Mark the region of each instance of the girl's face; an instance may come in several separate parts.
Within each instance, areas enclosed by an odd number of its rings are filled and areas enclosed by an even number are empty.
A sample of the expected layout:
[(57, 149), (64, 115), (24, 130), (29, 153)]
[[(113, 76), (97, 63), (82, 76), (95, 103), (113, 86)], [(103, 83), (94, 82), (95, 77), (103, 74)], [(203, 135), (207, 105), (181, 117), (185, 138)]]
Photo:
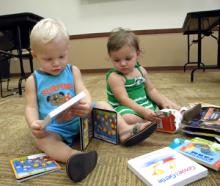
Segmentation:
[(127, 46), (123, 46), (122, 48), (117, 51), (113, 51), (109, 54), (114, 67), (115, 68), (120, 72), (125, 75), (127, 75), (132, 72), (133, 72), (135, 66), (137, 61), (137, 59), (139, 55), (139, 51), (137, 51), (133, 48), (126, 45)]
[(37, 61), (41, 70), (49, 74), (53, 75), (57, 75), (61, 73), (65, 67), (68, 62), (68, 46), (69, 48), (68, 42), (64, 39), (56, 39), (51, 42), (47, 44), (45, 44), (40, 48), (36, 50), (38, 51), (33, 51), (33, 57), (36, 58)]

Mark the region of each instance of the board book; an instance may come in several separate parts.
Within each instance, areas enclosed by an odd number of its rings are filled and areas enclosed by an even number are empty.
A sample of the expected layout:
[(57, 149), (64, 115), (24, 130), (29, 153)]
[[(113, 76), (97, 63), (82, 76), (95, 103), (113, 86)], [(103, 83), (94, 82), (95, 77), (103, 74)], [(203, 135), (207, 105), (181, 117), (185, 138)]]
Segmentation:
[(181, 115), (179, 111), (171, 109), (164, 109), (162, 110), (156, 111), (156, 115), (161, 119), (159, 124), (157, 126), (157, 131), (161, 132), (174, 133), (179, 129), (179, 125), (181, 121)]
[(171, 143), (169, 146), (182, 154), (205, 166), (217, 171), (219, 171), (220, 169), (220, 144), (204, 139), (198, 137), (192, 138), (194, 139), (189, 140), (181, 138), (175, 138)]
[(202, 107), (202, 110), (198, 119), (195, 119), (183, 125), (181, 130), (186, 134), (194, 136), (203, 137), (201, 136), (212, 138), (220, 138), (220, 107), (209, 106), (207, 107)]
[(159, 186), (168, 185), (178, 186), (181, 185), (185, 185), (205, 177), (208, 175), (208, 170), (204, 167), (194, 161), (172, 149), (168, 147), (163, 148), (129, 160), (128, 163), (128, 168), (136, 175), (147, 185)]
[(50, 123), (51, 119), (58, 115), (72, 106), (76, 104), (83, 98), (86, 96), (85, 92), (81, 91), (83, 92), (81, 92), (64, 103), (49, 113), (48, 114), (44, 119), (42, 125), (43, 123), (43, 127), (46, 127), (47, 124)]
[(79, 145), (80, 146), (80, 150), (85, 150), (88, 145), (89, 145), (90, 141), (94, 138), (108, 142), (114, 144), (118, 144), (118, 135), (117, 118), (117, 114), (115, 111), (102, 109), (97, 108), (93, 108), (93, 109), (90, 116), (81, 119), (80, 128), (80, 133), (78, 142), (75, 142), (77, 143), (72, 145), (76, 147), (79, 149)]
[(43, 153), (39, 153), (41, 154), (38, 154), (27, 156), (17, 158), (10, 160), (10, 163), (17, 181), (18, 182), (22, 182), (29, 179), (40, 176), (41, 175), (56, 171), (61, 169), (60, 165), (54, 160), (50, 158), (45, 154)]

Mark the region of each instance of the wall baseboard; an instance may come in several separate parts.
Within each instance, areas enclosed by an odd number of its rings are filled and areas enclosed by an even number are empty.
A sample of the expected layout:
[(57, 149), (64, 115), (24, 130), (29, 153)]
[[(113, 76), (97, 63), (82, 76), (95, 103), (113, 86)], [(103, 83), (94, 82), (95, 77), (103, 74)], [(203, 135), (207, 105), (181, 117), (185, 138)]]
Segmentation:
[[(181, 33), (182, 31), (182, 29), (180, 28), (170, 28), (168, 29), (159, 29), (143, 30), (136, 30), (132, 31), (137, 35), (139, 35), (160, 34), (177, 33)], [(75, 35), (71, 35), (70, 38), (71, 40), (76, 39), (81, 39), (92, 38), (105, 37), (109, 37), (110, 33), (111, 32), (105, 32), (101, 33), (97, 33), (85, 34)]]
[[(183, 67), (181, 66), (162, 66), (158, 67), (143, 67), (148, 71), (184, 71)], [(104, 73), (108, 71), (109, 70), (111, 69), (109, 68), (105, 68), (107, 69), (81, 69), (81, 72), (84, 73)], [(194, 69), (195, 66), (189, 66), (188, 65), (187, 70), (191, 70)]]
[[(184, 70), (182, 66), (165, 66), (163, 67), (144, 67), (147, 71), (164, 72), (168, 72), (177, 71), (184, 72)], [(85, 74), (86, 73), (106, 73), (109, 69), (110, 71), (110, 68), (106, 68), (104, 69), (80, 69), (81, 72)], [(187, 67), (186, 71), (190, 71), (194, 69), (197, 66), (187, 66)], [(18, 77), (21, 75), (18, 73), (12, 73), (11, 72), (10, 77)], [(208, 69), (206, 70), (219, 71), (219, 69), (218, 69)], [(31, 73), (26, 73), (27, 76), (31, 75)]]

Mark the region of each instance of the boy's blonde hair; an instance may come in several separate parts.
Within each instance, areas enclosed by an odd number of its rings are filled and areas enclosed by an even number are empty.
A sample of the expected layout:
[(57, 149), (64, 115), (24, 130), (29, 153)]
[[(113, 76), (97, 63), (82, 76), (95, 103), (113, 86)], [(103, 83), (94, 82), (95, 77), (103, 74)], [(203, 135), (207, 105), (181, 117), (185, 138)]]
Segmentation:
[(118, 28), (114, 30), (113, 30), (109, 38), (107, 43), (107, 47), (108, 53), (116, 51), (120, 49), (126, 45), (133, 48), (137, 51), (140, 51), (139, 42), (138, 38), (132, 31), (123, 29), (124, 28)]
[(61, 21), (54, 19), (50, 18), (46, 18), (41, 20), (33, 27), (33, 28), (30, 35), (30, 46), (32, 50), (37, 50), (39, 46), (40, 45), (49, 43), (53, 40), (60, 37), (63, 39), (69, 40), (69, 35), (65, 26)]

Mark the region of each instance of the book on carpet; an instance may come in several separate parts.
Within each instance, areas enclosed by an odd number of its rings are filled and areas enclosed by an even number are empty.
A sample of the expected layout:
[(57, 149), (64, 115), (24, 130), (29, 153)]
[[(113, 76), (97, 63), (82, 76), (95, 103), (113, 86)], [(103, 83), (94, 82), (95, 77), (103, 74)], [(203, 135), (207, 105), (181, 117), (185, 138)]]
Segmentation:
[(202, 107), (202, 110), (199, 117), (189, 122), (182, 125), (182, 132), (183, 132), (188, 135), (201, 137), (205, 137), (219, 139), (220, 137), (220, 107), (208, 106), (204, 107)]
[(72, 146), (84, 151), (89, 144), (93, 137), (94, 138), (98, 139), (114, 144), (118, 144), (118, 135), (117, 118), (117, 114), (115, 111), (102, 109), (98, 108), (93, 108), (91, 114), (87, 117), (81, 119), (79, 140)]
[(157, 131), (162, 132), (173, 133), (177, 132), (177, 131), (180, 127), (181, 119), (182, 117), (180, 112), (176, 110), (172, 109), (161, 109), (163, 110), (156, 111), (156, 115), (161, 119), (160, 123), (157, 126)]
[(206, 168), (187, 157), (170, 148), (169, 146), (164, 148), (160, 149), (129, 160), (128, 163), (128, 168), (136, 175), (146, 184), (155, 186), (166, 185), (173, 185), (177, 186), (181, 185), (185, 185), (205, 177), (209, 174), (207, 168)]
[(189, 140), (182, 138), (175, 138), (171, 143), (169, 146), (170, 147), (184, 155), (203, 165), (212, 169), (218, 171), (220, 170), (220, 144), (213, 142), (212, 141), (197, 137), (193, 138), (194, 139)]
[(54, 160), (49, 157), (44, 153), (39, 153), (41, 154), (38, 154), (27, 156), (17, 158), (10, 160), (10, 163), (17, 181), (18, 182), (22, 182), (29, 179), (40, 176), (41, 175), (56, 171), (60, 170), (61, 168), (61, 166)]
[(44, 119), (43, 122), (43, 127), (47, 127), (46, 126), (51, 120), (53, 118), (66, 110), (72, 106), (76, 104), (83, 98), (86, 96), (85, 92), (81, 91), (83, 92), (81, 92), (64, 103), (49, 113), (48, 114)]

